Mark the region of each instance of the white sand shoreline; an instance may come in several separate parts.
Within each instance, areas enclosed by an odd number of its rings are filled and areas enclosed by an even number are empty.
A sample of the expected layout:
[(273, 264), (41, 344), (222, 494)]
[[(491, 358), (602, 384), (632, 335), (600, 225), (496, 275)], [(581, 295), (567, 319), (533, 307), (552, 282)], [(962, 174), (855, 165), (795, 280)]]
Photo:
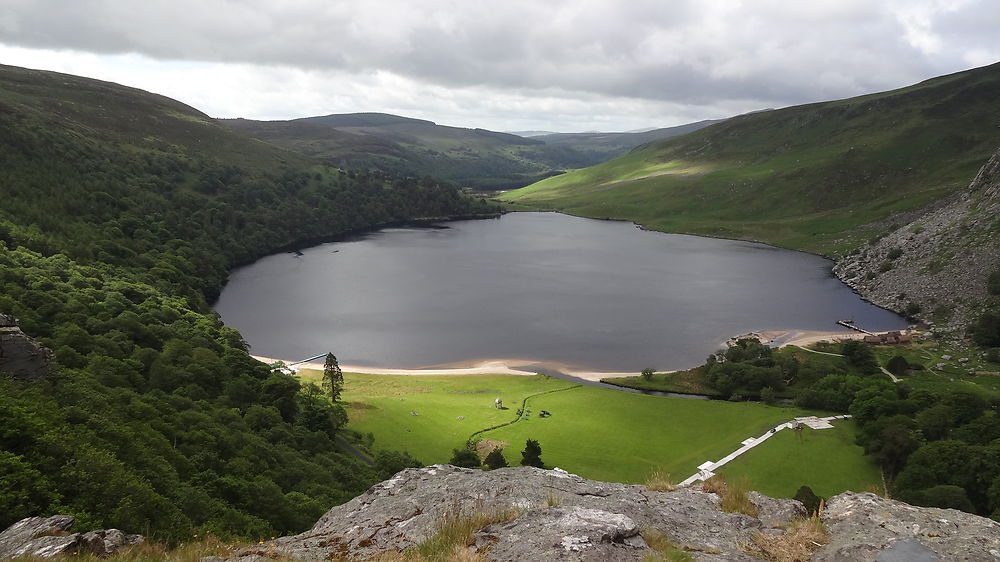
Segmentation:
[[(639, 372), (608, 372), (579, 370), (568, 365), (552, 362), (504, 359), (483, 359), (478, 361), (464, 362), (427, 368), (409, 369), (346, 365), (340, 365), (342, 371), (349, 373), (416, 376), (439, 375), (497, 375), (532, 376), (538, 373), (531, 368), (543, 365), (568, 376), (595, 382), (603, 379), (638, 376)], [(852, 331), (767, 330), (753, 332), (759, 335), (765, 343), (779, 342), (778, 347), (793, 346), (806, 346), (822, 341), (832, 341), (863, 338), (865, 334)], [(323, 370), (323, 362), (296, 363), (296, 368)], [(253, 355), (255, 359), (268, 364), (280, 361), (289, 364), (295, 361)], [(665, 370), (657, 373), (668, 373), (677, 371)]]

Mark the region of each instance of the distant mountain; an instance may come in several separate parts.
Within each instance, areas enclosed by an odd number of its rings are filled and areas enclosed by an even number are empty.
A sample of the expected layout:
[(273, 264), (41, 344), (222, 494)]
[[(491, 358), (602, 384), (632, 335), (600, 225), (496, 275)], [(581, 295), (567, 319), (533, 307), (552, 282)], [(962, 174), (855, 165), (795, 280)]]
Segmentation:
[(704, 120), (698, 122), (673, 127), (648, 129), (639, 131), (620, 133), (589, 132), (585, 133), (558, 133), (533, 137), (550, 145), (570, 147), (593, 158), (605, 161), (622, 154), (638, 146), (657, 140), (672, 138), (702, 129), (724, 120)]
[(508, 133), (528, 138), (546, 135), (556, 134), (556, 132), (550, 131), (507, 131)]
[(354, 113), (311, 117), (287, 121), (257, 121), (242, 119), (221, 120), (226, 125), (271, 143), (351, 169), (374, 169), (409, 176), (431, 176), (463, 186), (481, 189), (504, 189), (517, 188), (564, 171), (597, 164), (650, 140), (679, 134), (705, 126), (707, 122), (637, 134), (611, 133), (548, 134), (529, 138), (515, 134), (439, 125), (430, 121), (380, 113)]
[(350, 169), (378, 170), (401, 175), (420, 177), (429, 176), (462, 186), (480, 189), (506, 189), (519, 187), (565, 170), (587, 166), (599, 162), (565, 146), (551, 146), (539, 141), (511, 134), (485, 130), (442, 126), (429, 121), (377, 113), (359, 113), (321, 116), (285, 121), (221, 120), (224, 124), (268, 142)]
[(906, 215), (963, 189), (1000, 143), (1000, 63), (933, 79), (905, 88), (847, 99), (745, 114), (677, 138), (652, 142), (615, 159), (590, 168), (573, 171), (506, 194), (503, 198), (523, 204), (588, 216), (628, 219), (657, 230), (756, 240), (840, 257), (906, 221)]

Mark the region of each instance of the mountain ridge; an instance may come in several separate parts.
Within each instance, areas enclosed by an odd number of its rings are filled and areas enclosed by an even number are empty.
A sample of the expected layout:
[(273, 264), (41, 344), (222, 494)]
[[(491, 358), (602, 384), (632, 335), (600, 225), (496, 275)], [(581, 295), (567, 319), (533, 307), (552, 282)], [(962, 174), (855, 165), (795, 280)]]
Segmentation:
[(628, 219), (655, 230), (754, 240), (839, 257), (888, 228), (877, 224), (897, 213), (912, 212), (963, 188), (996, 147), (1000, 110), (994, 101), (1000, 98), (1000, 63), (929, 80), (893, 91), (742, 115), (677, 138), (653, 142), (608, 162), (555, 177), (505, 194), (500, 198), (533, 208), (553, 209), (591, 217)]

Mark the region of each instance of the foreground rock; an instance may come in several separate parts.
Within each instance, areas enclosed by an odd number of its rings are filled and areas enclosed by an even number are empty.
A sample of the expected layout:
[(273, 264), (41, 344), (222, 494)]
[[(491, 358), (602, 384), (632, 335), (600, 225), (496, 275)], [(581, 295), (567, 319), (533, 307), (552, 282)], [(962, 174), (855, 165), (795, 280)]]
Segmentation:
[(116, 529), (92, 531), (85, 533), (68, 533), (74, 522), (74, 517), (66, 515), (57, 515), (49, 517), (30, 517), (17, 522), (0, 534), (0, 561), (17, 557), (35, 557), (48, 558), (63, 554), (91, 554), (99, 556), (107, 556), (113, 554), (122, 548), (143, 542), (143, 537), (139, 535), (128, 535)]
[[(492, 561), (551, 560), (638, 561), (653, 553), (640, 532), (645, 529), (657, 531), (699, 560), (757, 560), (742, 549), (756, 534), (782, 535), (784, 525), (806, 514), (801, 504), (793, 500), (778, 500), (751, 493), (759, 517), (720, 511), (718, 496), (688, 487), (670, 492), (652, 492), (640, 486), (592, 481), (557, 470), (510, 468), (488, 472), (438, 465), (419, 469), (406, 469), (351, 501), (327, 512), (310, 531), (239, 551), (232, 558), (242, 562), (261, 561), (284, 556), (299, 560), (364, 559), (417, 546), (434, 535), (443, 520), (461, 514), (498, 514), (497, 521), (476, 531), (470, 551)], [(845, 493), (832, 499), (823, 517), (831, 533), (830, 543), (815, 553), (816, 560), (906, 560), (878, 556), (915, 551), (938, 558), (912, 558), (916, 560), (1000, 560), (1000, 523), (954, 510), (916, 508), (870, 494)]]
[(0, 314), (0, 373), (9, 374), (17, 378), (27, 380), (33, 380), (44, 377), (51, 371), (52, 363), (54, 357), (53, 352), (22, 332), (14, 318), (5, 314)]

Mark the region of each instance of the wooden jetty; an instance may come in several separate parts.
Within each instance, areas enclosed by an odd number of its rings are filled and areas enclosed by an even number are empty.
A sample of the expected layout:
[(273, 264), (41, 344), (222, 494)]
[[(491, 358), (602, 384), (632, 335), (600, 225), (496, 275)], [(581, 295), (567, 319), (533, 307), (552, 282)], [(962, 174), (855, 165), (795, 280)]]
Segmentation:
[(863, 333), (867, 335), (877, 335), (872, 332), (863, 329), (854, 324), (853, 320), (838, 320), (836, 323), (852, 330), (857, 331)]

